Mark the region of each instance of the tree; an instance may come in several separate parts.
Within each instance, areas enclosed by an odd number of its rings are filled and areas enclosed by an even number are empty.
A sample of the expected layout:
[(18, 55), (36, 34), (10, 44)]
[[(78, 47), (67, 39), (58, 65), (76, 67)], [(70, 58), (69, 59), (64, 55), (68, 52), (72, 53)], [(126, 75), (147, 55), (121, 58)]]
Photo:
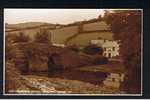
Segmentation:
[(22, 42), (29, 42), (30, 41), (30, 37), (26, 35), (22, 32), (18, 33), (20, 34), (16, 34), (13, 38), (13, 42), (15, 43)]
[(92, 57), (93, 61), (92, 64), (96, 65), (103, 64), (107, 64), (108, 62), (108, 58), (101, 55), (95, 55), (94, 57), (93, 55), (93, 59)]
[(6, 50), (5, 48), (6, 54), (5, 53), (6, 57), (6, 60), (9, 60), (13, 58), (14, 56), (15, 58), (15, 53), (14, 55), (15, 49), (13, 45), (14, 43), (27, 42), (30, 40), (29, 36), (27, 36), (23, 33), (22, 32), (18, 34), (7, 34), (5, 37), (5, 44)]
[(119, 40), (120, 40), (121, 45), (120, 46), (120, 51), (121, 57), (123, 60), (123, 64), (124, 62), (126, 75), (125, 81), (123, 85), (123, 89), (127, 91), (129, 93), (140, 93), (141, 89), (141, 41), (141, 36), (140, 38), (141, 32), (141, 11), (137, 10), (126, 10), (124, 11), (115, 11), (112, 13), (107, 13), (107, 15), (105, 15), (105, 19), (106, 21), (110, 26), (111, 30), (113, 33), (113, 35), (114, 39)]
[(98, 20), (100, 21), (103, 21), (103, 18), (101, 14), (98, 16)]
[(103, 50), (102, 47), (98, 47), (97, 45), (91, 44), (87, 46), (83, 49), (84, 54), (85, 53), (91, 55), (99, 54), (102, 55), (103, 54)]
[(13, 58), (14, 57), (14, 53), (12, 52), (13, 50), (13, 45), (12, 47), (13, 41), (13, 37), (17, 36), (13, 34), (7, 34), (5, 37), (5, 56), (6, 60), (9, 60)]
[(34, 42), (43, 43), (50, 43), (51, 41), (51, 36), (50, 32), (47, 31), (49, 30), (44, 29), (40, 29), (39, 33), (38, 31), (37, 34), (35, 36)]
[(73, 51), (78, 52), (79, 52), (79, 47), (78, 46), (74, 44), (75, 45), (71, 45), (67, 46), (67, 48)]

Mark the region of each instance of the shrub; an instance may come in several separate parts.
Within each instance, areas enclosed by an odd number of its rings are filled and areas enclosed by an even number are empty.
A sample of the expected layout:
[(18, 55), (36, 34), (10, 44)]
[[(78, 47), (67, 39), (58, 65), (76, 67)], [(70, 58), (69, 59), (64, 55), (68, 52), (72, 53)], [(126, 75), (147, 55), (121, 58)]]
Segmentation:
[(10, 60), (14, 57), (13, 46), (12, 45), (14, 41), (13, 40), (15, 36), (16, 38), (16, 34), (7, 34), (5, 37), (5, 54), (6, 60)]
[(98, 56), (94, 56), (93, 59), (93, 64), (106, 64), (108, 62), (108, 58), (106, 57), (100, 56), (102, 55), (96, 55)]
[(5, 76), (6, 80), (5, 78), (6, 85), (5, 83), (6, 87), (5, 90), (6, 88), (6, 93), (9, 93), (10, 90), (16, 90), (21, 86), (23, 85), (20, 80), (20, 71), (16, 68), (12, 62), (10, 63), (11, 62), (6, 62), (6, 69), (5, 74), (6, 72)]
[(79, 52), (79, 49), (77, 45), (71, 45), (67, 47), (69, 49), (76, 52)]
[(102, 47), (97, 47), (99, 46), (91, 44), (89, 45), (84, 48), (83, 47), (83, 52), (87, 54), (92, 55), (98, 54), (102, 55), (103, 51)]
[(21, 32), (18, 34), (14, 35), (13, 40), (14, 43), (23, 42), (29, 42), (30, 41), (30, 37)]
[(40, 29), (39, 33), (38, 31), (37, 34), (35, 36), (34, 42), (43, 43), (50, 43), (51, 42), (50, 37), (51, 39), (50, 34), (48, 31), (49, 30), (44, 29)]

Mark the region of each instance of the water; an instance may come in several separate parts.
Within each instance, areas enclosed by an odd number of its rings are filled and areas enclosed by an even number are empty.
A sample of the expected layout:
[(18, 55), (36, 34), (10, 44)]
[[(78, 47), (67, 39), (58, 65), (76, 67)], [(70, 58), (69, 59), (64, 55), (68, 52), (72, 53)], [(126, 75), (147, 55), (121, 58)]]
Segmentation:
[(48, 75), (48, 72), (36, 72), (32, 73), (33, 76), (33, 74), (35, 75), (53, 78), (58, 78), (72, 80), (76, 80), (86, 82), (97, 85), (101, 84), (106, 77), (107, 77), (107, 73), (101, 72), (84, 71), (76, 70), (60, 70), (58, 69), (54, 71)]

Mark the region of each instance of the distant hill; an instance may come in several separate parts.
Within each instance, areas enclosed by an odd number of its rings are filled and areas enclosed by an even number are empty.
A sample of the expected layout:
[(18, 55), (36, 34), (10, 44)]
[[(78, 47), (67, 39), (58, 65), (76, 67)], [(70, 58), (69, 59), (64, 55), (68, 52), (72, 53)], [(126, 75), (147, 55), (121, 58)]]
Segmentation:
[(55, 24), (48, 23), (42, 22), (25, 22), (25, 23), (11, 24), (6, 24), (6, 28), (9, 29), (20, 29), (29, 28), (43, 26), (50, 26), (55, 27)]
[(51, 33), (51, 39), (52, 43), (59, 44), (66, 44), (71, 45), (75, 44), (77, 45), (84, 46), (89, 44), (91, 40), (100, 38), (109, 40), (113, 40), (113, 35), (110, 29), (108, 24), (104, 21), (97, 19), (91, 21), (78, 22), (70, 24), (64, 25), (53, 24), (40, 22), (30, 22), (26, 23), (12, 24), (8, 24), (7, 23), (5, 31), (7, 33), (5, 34), (16, 33), (16, 34), (22, 32), (27, 35), (30, 36), (31, 39), (34, 39), (35, 33), (36, 35), (37, 31), (38, 33), (40, 28), (45, 28), (49, 30), (49, 33)]

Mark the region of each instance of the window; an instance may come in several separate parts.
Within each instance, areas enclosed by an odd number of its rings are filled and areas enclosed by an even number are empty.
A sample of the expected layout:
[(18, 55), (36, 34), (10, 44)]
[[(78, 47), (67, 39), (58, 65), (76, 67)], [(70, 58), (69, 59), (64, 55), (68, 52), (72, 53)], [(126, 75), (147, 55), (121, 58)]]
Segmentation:
[(112, 50), (115, 51), (115, 47), (113, 47)]
[(108, 57), (111, 58), (111, 53), (110, 54), (109, 52)]

